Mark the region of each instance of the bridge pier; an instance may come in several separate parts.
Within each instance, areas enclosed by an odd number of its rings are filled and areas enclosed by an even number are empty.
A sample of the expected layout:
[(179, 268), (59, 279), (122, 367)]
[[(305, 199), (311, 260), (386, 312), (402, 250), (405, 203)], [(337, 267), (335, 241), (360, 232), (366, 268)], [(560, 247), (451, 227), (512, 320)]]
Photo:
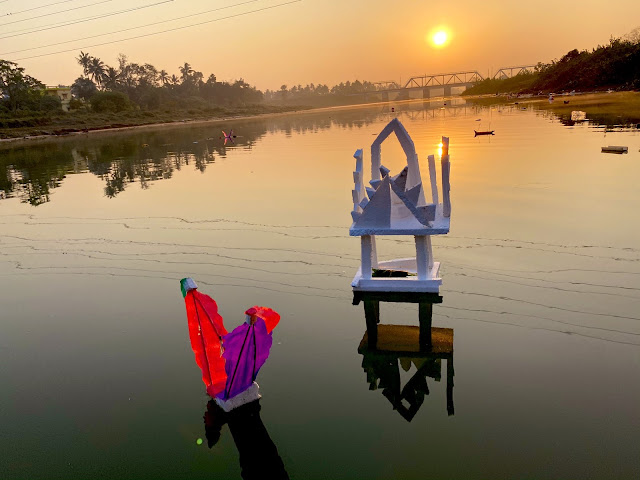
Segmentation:
[(423, 99), (429, 99), (430, 97), (430, 93), (431, 89), (428, 87), (424, 87), (422, 90), (422, 95)]
[(384, 102), (388, 102), (389, 100), (389, 93), (387, 92), (383, 92), (382, 95), (382, 101)]
[(452, 96), (452, 86), (446, 86), (445, 84), (444, 89), (444, 95), (445, 97), (449, 97)]

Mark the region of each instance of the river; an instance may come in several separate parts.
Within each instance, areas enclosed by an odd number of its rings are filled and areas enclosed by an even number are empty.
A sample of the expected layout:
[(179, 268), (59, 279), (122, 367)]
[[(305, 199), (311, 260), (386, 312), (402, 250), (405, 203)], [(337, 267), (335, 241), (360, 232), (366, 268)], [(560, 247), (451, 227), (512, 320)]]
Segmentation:
[[(477, 107), (458, 99), (343, 108), (228, 122), (237, 137), (224, 145), (219, 125), (191, 125), (87, 135), (29, 144), (3, 146), (0, 152), (0, 379), (0, 478), (240, 478), (238, 451), (228, 427), (223, 425), (218, 442), (209, 449), (203, 419), (208, 399), (190, 345), (179, 279), (188, 276), (217, 301), (229, 331), (244, 320), (244, 310), (253, 305), (270, 306), (281, 314), (270, 356), (259, 375), (261, 419), (291, 478), (319, 479), (534, 478), (638, 478), (640, 425), (640, 132), (635, 128), (606, 128), (589, 122), (570, 124), (550, 114), (516, 105)], [(450, 136), (452, 213), (450, 234), (433, 237), (434, 256), (441, 264), (443, 302), (433, 306), (433, 326), (453, 328), (455, 371), (451, 403), (447, 408), (447, 360), (399, 359), (402, 386), (428, 361), (427, 394), (409, 421), (397, 409), (364, 367), (358, 347), (365, 331), (364, 307), (352, 305), (351, 280), (359, 265), (360, 241), (349, 235), (355, 149), (364, 148), (366, 172), (370, 144), (385, 125), (396, 116), (415, 141), (424, 177), (428, 154), (437, 154), (441, 136)], [(417, 326), (417, 305), (382, 303), (381, 323)], [(397, 258), (416, 254), (411, 237), (377, 238), (380, 258)], [(383, 143), (382, 161), (395, 175), (406, 162), (397, 141)], [(628, 155), (600, 153), (606, 145), (628, 145)], [(475, 137), (472, 131), (490, 128), (496, 135)]]

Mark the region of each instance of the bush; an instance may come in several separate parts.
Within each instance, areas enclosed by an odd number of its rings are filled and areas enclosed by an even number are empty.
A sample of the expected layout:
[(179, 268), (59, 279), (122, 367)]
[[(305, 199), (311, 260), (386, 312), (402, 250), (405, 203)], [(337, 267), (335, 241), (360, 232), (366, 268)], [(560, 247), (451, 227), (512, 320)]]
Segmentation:
[(127, 95), (121, 92), (112, 92), (108, 91), (106, 92), (98, 92), (93, 95), (90, 100), (92, 110), (99, 113), (108, 112), (120, 112), (131, 108), (131, 104)]
[(72, 98), (70, 101), (69, 105), (69, 109), (72, 110), (76, 110), (80, 109), (84, 107), (84, 103), (80, 100), (76, 98)]
[(62, 104), (60, 98), (56, 96), (45, 95), (40, 99), (40, 103), (39, 108), (42, 111), (52, 112), (55, 111), (62, 111)]

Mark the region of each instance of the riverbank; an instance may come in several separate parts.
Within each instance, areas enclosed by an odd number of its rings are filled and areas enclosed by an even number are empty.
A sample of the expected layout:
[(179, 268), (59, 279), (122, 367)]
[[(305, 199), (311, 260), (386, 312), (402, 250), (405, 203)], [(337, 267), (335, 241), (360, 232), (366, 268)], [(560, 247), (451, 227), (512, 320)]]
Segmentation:
[(312, 107), (297, 106), (252, 105), (234, 109), (218, 108), (199, 110), (189, 110), (180, 112), (162, 111), (128, 112), (100, 114), (88, 112), (69, 113), (52, 116), (40, 121), (42, 125), (27, 125), (33, 119), (12, 119), (16, 127), (0, 127), (0, 143), (40, 140), (74, 135), (144, 128), (161, 128), (167, 126), (187, 124), (220, 123), (234, 120), (284, 114), (308, 109)]
[(562, 95), (554, 96), (554, 100), (550, 103), (547, 96), (518, 97), (490, 96), (464, 97), (469, 102), (482, 105), (507, 104), (514, 104), (524, 107), (531, 107), (541, 110), (551, 111), (562, 119), (571, 122), (571, 112), (576, 110), (586, 112), (586, 117), (591, 122), (608, 126), (621, 125), (637, 125), (640, 121), (640, 92), (630, 91), (623, 92), (601, 93), (590, 93), (571, 95)]

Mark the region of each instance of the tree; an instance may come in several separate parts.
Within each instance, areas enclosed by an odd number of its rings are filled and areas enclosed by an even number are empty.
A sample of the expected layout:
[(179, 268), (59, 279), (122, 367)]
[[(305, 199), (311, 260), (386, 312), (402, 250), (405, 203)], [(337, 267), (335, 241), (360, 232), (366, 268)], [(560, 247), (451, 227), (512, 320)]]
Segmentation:
[(185, 62), (183, 66), (179, 67), (179, 70), (181, 74), (183, 84), (189, 82), (193, 71), (189, 63)]
[(103, 62), (97, 57), (92, 57), (90, 63), (88, 67), (88, 71), (92, 79), (96, 84), (101, 85), (104, 79), (105, 71), (105, 66)]
[(84, 100), (88, 100), (97, 92), (97, 88), (94, 82), (88, 78), (80, 77), (74, 81), (71, 87), (71, 92), (73, 96)]
[(89, 70), (88, 69), (91, 62), (91, 58), (89, 54), (81, 51), (79, 56), (76, 59), (78, 62), (83, 68), (84, 75), (88, 75)]
[(114, 90), (118, 87), (118, 83), (120, 78), (120, 74), (115, 68), (111, 67), (107, 67), (103, 77), (103, 83), (104, 87), (110, 90)]
[(40, 99), (39, 110), (49, 112), (62, 111), (62, 104), (60, 98), (56, 95), (57, 96), (47, 95), (43, 95)]
[(169, 83), (169, 78), (170, 78), (167, 72), (163, 69), (159, 71), (158, 78), (164, 87), (165, 86)]
[(18, 67), (16, 63), (4, 60), (0, 60), (0, 93), (6, 98), (6, 102), (9, 109), (14, 112), (21, 108), (29, 108), (39, 104), (40, 97), (42, 96), (42, 91), (45, 87), (43, 83), (28, 75), (24, 74), (24, 68)]
[(131, 106), (128, 96), (121, 92), (96, 92), (90, 99), (92, 109), (97, 112), (118, 112), (129, 109)]

